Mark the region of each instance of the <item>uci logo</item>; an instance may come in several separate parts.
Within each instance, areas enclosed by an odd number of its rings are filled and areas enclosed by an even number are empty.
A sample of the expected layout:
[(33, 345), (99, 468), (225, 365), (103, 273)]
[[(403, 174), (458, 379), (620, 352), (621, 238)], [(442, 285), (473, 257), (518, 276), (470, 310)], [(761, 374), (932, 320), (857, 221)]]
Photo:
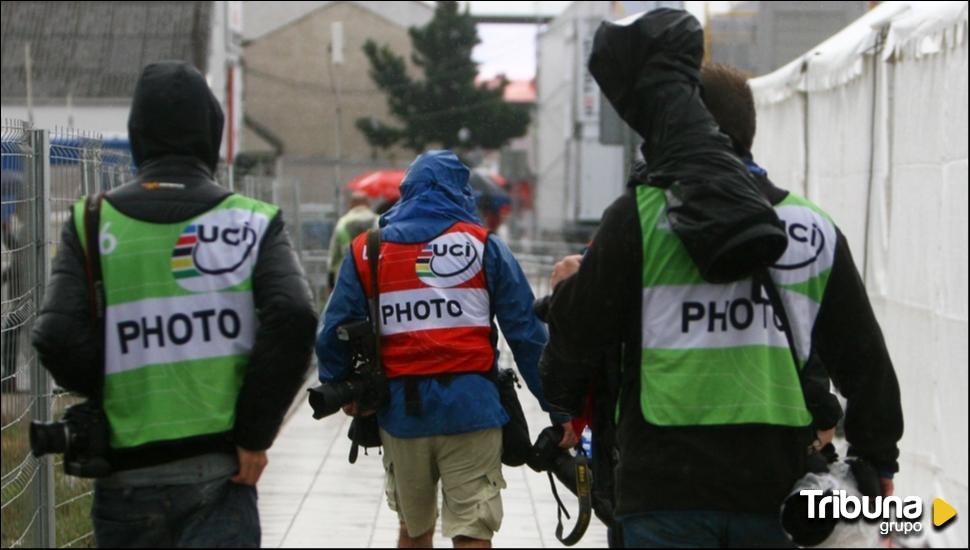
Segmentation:
[[(773, 266), (777, 269), (790, 270), (802, 268), (814, 263), (825, 249), (826, 239), (823, 231), (816, 223), (812, 223), (808, 226), (801, 223), (790, 223), (782, 220), (790, 240), (785, 254), (779, 262)], [(790, 259), (787, 251), (793, 248), (797, 250), (796, 257)]]
[[(822, 258), (830, 259), (834, 242), (834, 234), (830, 224), (826, 223), (818, 214), (804, 207), (796, 206), (787, 206), (776, 209), (782, 222), (789, 241), (786, 250), (773, 268), (784, 271), (794, 271), (813, 265)], [(813, 269), (824, 270), (828, 266), (820, 265)]]
[(417, 276), (427, 285), (439, 288), (456, 286), (470, 280), (481, 271), (483, 250), (483, 244), (468, 233), (450, 233), (439, 237), (426, 245), (419, 253), (416, 260), (415, 268)]
[[(257, 240), (256, 232), (250, 227), (248, 222), (244, 222), (244, 226), (240, 228), (198, 225), (198, 240), (201, 245), (194, 247), (193, 260), (196, 267), (200, 272), (210, 275), (217, 275), (234, 271), (240, 267), (250, 255)], [(212, 246), (228, 247), (234, 250), (228, 254), (224, 254), (221, 258), (215, 254), (205, 255), (206, 251), (213, 250)], [(232, 265), (221, 266), (217, 265), (207, 266), (206, 262), (215, 259), (216, 263), (228, 258)]]
[(223, 289), (239, 284), (250, 277), (255, 260), (255, 251), (260, 235), (268, 224), (268, 219), (261, 214), (241, 209), (227, 209), (209, 213), (198, 219), (183, 230), (176, 242), (171, 261), (172, 273), (178, 284), (187, 290), (198, 292)]

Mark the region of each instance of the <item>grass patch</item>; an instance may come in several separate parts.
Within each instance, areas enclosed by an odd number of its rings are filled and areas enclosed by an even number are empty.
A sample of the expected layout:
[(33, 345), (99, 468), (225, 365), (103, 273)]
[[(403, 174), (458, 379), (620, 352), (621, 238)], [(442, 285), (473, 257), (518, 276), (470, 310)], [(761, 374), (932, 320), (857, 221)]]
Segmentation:
[[(0, 471), (2, 475), (2, 516), (0, 520), (0, 546), (7, 548), (16, 545), (29, 547), (34, 546), (40, 506), (36, 493), (36, 487), (42, 472), (42, 462), (31, 456), (28, 436), (31, 415), (28, 411), (33, 401), (32, 395), (24, 393), (5, 393), (2, 397), (3, 404), (2, 423), (4, 428), (0, 437)], [(74, 541), (73, 547), (93, 547), (94, 543), (89, 513), (92, 497), (92, 481), (64, 475), (60, 454), (55, 456), (54, 484), (55, 488), (55, 508), (54, 515), (56, 539), (58, 547)], [(61, 396), (55, 399), (53, 418), (60, 418), (64, 408), (78, 401), (76, 397)]]

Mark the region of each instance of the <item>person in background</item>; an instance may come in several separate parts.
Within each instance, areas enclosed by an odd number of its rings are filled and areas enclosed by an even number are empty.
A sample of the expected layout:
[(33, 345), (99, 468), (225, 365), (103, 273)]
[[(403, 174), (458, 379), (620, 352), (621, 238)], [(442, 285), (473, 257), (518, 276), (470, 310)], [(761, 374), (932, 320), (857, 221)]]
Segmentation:
[(328, 288), (333, 289), (340, 266), (350, 244), (357, 235), (377, 226), (379, 216), (370, 209), (369, 197), (365, 194), (356, 191), (350, 197), (350, 207), (347, 213), (339, 219), (334, 229), (329, 248), (328, 279)]

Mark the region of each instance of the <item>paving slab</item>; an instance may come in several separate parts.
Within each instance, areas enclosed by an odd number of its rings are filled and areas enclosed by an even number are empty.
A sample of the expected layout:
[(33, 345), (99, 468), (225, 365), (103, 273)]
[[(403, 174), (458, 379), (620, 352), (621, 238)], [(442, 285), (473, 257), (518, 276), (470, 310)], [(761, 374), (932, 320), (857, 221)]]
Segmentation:
[[(269, 453), (269, 464), (259, 484), (259, 506), (263, 531), (263, 547), (368, 548), (386, 548), (396, 546), (398, 524), (397, 515), (388, 508), (385, 498), (381, 457), (378, 453), (360, 454), (356, 464), (348, 464), (350, 441), (346, 436), (350, 419), (340, 413), (319, 421), (312, 419), (310, 406), (305, 402), (291, 415)], [(508, 486), (503, 493), (504, 521), (492, 543), (497, 548), (532, 548), (563, 547), (555, 538), (556, 506), (545, 475), (536, 473), (527, 467), (504, 468), (503, 472)], [(529, 392), (522, 389), (520, 397), (533, 437), (550, 422)], [(606, 548), (607, 542), (605, 526), (594, 517), (586, 534), (576, 548)], [(576, 499), (560, 485), (559, 491), (571, 513), (577, 509)], [(434, 542), (435, 547), (451, 547), (451, 541), (442, 537), (439, 519)], [(567, 532), (573, 524), (566, 521)]]

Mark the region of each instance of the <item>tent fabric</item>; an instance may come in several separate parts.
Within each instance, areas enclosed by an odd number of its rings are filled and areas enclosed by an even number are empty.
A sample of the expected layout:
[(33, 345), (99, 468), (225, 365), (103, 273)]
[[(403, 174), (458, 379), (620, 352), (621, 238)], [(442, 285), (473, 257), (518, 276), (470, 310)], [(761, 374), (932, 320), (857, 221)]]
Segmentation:
[(895, 57), (899, 59), (907, 57), (917, 58), (938, 53), (945, 48), (954, 48), (964, 43), (967, 31), (968, 6), (967, 2), (916, 2), (908, 4), (908, 10), (900, 13), (893, 21), (887, 37), (886, 47), (883, 52), (884, 58)]
[[(966, 39), (967, 27), (967, 2), (883, 2), (847, 27), (793, 61), (770, 74), (753, 79), (750, 83), (757, 105), (786, 101), (794, 92), (817, 91), (841, 86), (862, 75), (866, 56), (874, 54), (880, 50), (884, 59), (908, 56), (918, 58), (962, 45)], [(878, 46), (882, 30), (887, 28), (885, 45)]]
[[(828, 211), (842, 228), (867, 287), (899, 377), (906, 428), (901, 444), (900, 471), (895, 480), (897, 495), (922, 497), (926, 511), (922, 535), (904, 540), (905, 546), (968, 546), (967, 522), (957, 522), (942, 530), (931, 529), (928, 519), (933, 498), (943, 498), (960, 511), (968, 509), (968, 231), (968, 81), (967, 6), (965, 2), (884, 3), (827, 41), (776, 72), (750, 81), (756, 97), (758, 127), (753, 154), (777, 184), (810, 197)], [(870, 40), (884, 32), (885, 42)]]

